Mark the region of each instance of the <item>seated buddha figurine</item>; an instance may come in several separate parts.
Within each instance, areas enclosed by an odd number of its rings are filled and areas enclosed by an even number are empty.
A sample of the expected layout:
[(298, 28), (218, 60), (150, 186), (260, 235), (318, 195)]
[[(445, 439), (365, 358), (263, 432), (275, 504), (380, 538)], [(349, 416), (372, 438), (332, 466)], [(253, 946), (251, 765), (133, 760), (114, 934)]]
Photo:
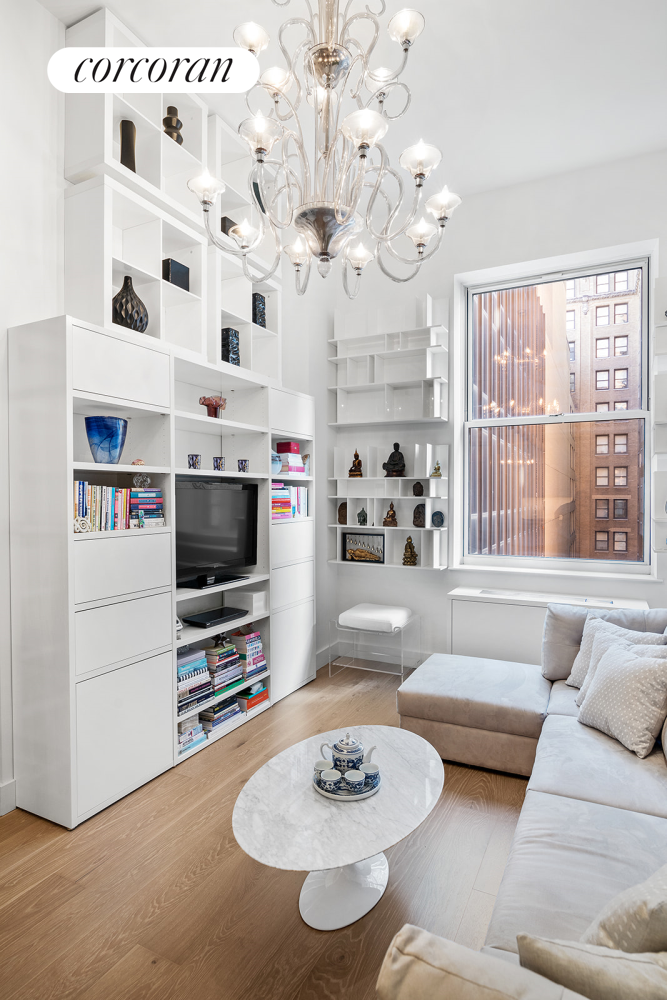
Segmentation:
[(390, 502), (390, 506), (386, 516), (383, 520), (383, 526), (388, 527), (398, 527), (395, 510), (394, 507), (393, 502)]
[(394, 443), (394, 450), (382, 467), (386, 472), (385, 478), (392, 477), (404, 477), (406, 468), (404, 458), (399, 449), (399, 442)]
[(404, 566), (416, 566), (418, 557), (411, 536), (408, 536), (406, 541), (403, 559), (402, 561)]
[(362, 469), (362, 462), (360, 458), (357, 450), (355, 449), (354, 455), (354, 459), (352, 465), (349, 470), (348, 475), (349, 478), (359, 478), (363, 476)]

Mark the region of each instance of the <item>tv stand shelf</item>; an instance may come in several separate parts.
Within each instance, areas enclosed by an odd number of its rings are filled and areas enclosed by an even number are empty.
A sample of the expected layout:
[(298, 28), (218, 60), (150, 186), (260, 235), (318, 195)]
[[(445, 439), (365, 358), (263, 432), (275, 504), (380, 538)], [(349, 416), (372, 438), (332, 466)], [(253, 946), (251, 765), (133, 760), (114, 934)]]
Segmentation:
[(270, 574), (248, 574), (246, 579), (225, 583), (204, 588), (194, 588), (176, 587), (175, 598), (177, 603), (190, 599), (201, 597), (202, 595), (221, 592), (241, 587), (251, 586), (269, 580)]
[(225, 698), (244, 690), (256, 683), (265, 679), (270, 676), (270, 670), (267, 670), (262, 673), (245, 681), (240, 685), (236, 686), (233, 690), (224, 692), (209, 700), (198, 705), (194, 708), (181, 714), (176, 714), (177, 721), (180, 722), (213, 706)]

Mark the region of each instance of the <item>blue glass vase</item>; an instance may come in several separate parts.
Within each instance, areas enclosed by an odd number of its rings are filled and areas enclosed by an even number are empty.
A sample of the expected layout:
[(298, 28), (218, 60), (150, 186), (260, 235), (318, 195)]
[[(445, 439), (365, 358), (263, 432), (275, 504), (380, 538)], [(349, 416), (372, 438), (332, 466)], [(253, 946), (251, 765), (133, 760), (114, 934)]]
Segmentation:
[(128, 423), (126, 419), (107, 416), (87, 416), (85, 420), (86, 434), (95, 463), (118, 464), (125, 444)]

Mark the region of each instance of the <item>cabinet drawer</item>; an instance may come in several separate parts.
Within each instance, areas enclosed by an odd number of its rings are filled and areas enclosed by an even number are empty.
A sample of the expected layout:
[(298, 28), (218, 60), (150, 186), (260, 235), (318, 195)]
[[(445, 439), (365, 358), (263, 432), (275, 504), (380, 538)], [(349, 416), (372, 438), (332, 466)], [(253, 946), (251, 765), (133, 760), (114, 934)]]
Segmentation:
[(143, 535), (136, 529), (125, 533), (109, 533), (109, 537), (78, 539), (74, 545), (74, 588), (76, 604), (120, 596), (171, 585), (171, 553), (170, 544), (171, 534)]
[(171, 653), (164, 653), (76, 684), (77, 754), (77, 788), (78, 792), (77, 813), (79, 817), (131, 791), (173, 764), (173, 665)]
[(77, 675), (128, 659), (138, 657), (151, 651), (172, 644), (172, 621), (171, 592), (158, 595), (117, 603), (75, 613), (75, 671)]
[(111, 337), (78, 327), (73, 328), (73, 389), (166, 407), (170, 406), (169, 356), (160, 352), (118, 340)]
[(297, 521), (291, 522), (278, 522), (271, 525), (271, 566), (275, 568), (297, 560), (312, 559), (314, 555), (313, 532), (313, 521)]
[(313, 561), (306, 562), (280, 568), (272, 571), (271, 580), (272, 610), (311, 598), (314, 594), (314, 565)]
[(307, 681), (315, 676), (314, 651), (314, 601), (308, 601), (273, 615), (271, 621), (271, 697), (273, 703), (290, 694)]
[(292, 434), (311, 436), (314, 432), (314, 401), (312, 397), (297, 395), (284, 390), (270, 388), (271, 424), (272, 428)]

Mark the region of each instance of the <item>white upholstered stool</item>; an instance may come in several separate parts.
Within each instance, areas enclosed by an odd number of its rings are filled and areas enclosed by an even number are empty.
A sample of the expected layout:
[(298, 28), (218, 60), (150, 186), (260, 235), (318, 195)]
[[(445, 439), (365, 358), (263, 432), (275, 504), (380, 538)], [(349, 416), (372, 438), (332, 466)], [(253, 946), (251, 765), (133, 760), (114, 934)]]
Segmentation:
[(421, 618), (408, 608), (370, 604), (359, 604), (340, 614), (338, 620), (330, 620), (329, 665), (330, 677), (347, 667), (390, 673), (405, 679), (406, 672), (415, 669), (421, 662)]

